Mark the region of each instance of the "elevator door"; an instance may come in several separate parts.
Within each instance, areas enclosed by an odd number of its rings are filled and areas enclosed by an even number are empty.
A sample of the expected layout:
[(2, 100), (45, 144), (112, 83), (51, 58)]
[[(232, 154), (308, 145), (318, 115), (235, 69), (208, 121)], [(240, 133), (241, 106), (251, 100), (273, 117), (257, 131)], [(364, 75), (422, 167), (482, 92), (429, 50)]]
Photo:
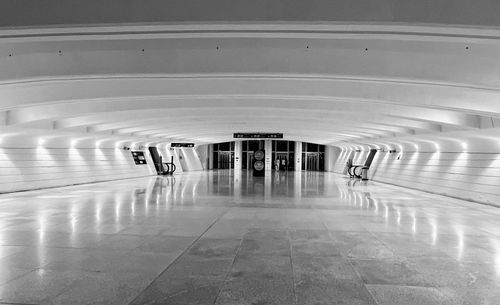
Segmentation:
[(311, 171), (318, 171), (319, 169), (319, 153), (306, 153), (306, 170)]

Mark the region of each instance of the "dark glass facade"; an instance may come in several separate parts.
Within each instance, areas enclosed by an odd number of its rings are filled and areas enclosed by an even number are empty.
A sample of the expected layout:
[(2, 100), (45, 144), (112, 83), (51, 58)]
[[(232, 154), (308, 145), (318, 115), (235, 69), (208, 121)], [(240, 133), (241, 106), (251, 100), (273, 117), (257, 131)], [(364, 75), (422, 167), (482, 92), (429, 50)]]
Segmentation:
[[(272, 140), (272, 161), (273, 169), (276, 169), (277, 161), (279, 161), (279, 170), (291, 171), (295, 170), (295, 153), (301, 153), (302, 159), (302, 168), (299, 170), (316, 171), (325, 171), (325, 146), (313, 143), (302, 143), (302, 152), (295, 152), (295, 141)], [(213, 169), (234, 169), (234, 160), (235, 156), (234, 152), (235, 142), (228, 142), (213, 144)], [(264, 150), (265, 146), (265, 140), (246, 140), (242, 142), (242, 154), (241, 159), (242, 165), (242, 169), (247, 169), (252, 168), (250, 164), (253, 157), (253, 153), (258, 150)]]

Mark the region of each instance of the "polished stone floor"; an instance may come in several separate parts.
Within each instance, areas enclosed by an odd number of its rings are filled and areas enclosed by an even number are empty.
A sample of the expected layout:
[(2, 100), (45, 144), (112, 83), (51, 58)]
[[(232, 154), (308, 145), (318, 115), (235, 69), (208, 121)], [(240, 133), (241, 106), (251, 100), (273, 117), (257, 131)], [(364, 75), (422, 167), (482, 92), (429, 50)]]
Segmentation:
[(456, 304), (487, 305), (500, 304), (500, 209), (381, 184), (356, 182), (330, 173), (275, 173), (265, 178), (253, 178), (245, 172), (216, 171), (183, 174), (168, 178), (144, 178), (11, 194), (0, 195), (0, 304), (137, 304), (294, 305), (348, 304), (411, 305)]

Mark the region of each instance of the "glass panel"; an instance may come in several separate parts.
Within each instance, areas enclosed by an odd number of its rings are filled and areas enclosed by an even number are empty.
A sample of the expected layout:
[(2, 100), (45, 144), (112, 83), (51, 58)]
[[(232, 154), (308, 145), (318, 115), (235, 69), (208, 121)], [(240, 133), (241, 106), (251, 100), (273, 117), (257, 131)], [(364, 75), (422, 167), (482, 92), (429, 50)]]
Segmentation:
[(218, 144), (213, 144), (213, 149), (214, 151), (218, 151)]
[(310, 143), (308, 143), (307, 146), (307, 152), (318, 152), (318, 144)]
[(230, 151), (230, 143), (228, 142), (224, 142), (226, 143), (219, 143), (219, 151)]
[(290, 152), (294, 152), (295, 150), (295, 142), (293, 141), (289, 141), (289, 150)]
[(307, 143), (304, 143), (303, 141), (302, 146), (302, 152), (305, 152), (306, 151)]
[(242, 169), (247, 169), (247, 158), (248, 156), (246, 152), (242, 154)]
[(276, 151), (284, 152), (288, 151), (288, 142), (286, 141), (275, 141), (277, 142), (276, 145)]
[(319, 145), (319, 152), (325, 152), (325, 145)]
[(248, 141), (242, 141), (242, 151), (247, 151), (248, 149)]
[(234, 153), (226, 152), (219, 152), (218, 155), (218, 168), (221, 169), (229, 169), (234, 167), (234, 163), (233, 161), (234, 157)]
[(214, 150), (213, 155), (213, 169), (218, 169), (218, 152), (215, 152)]
[(319, 153), (319, 171), (324, 171), (325, 169), (324, 154), (325, 153)]
[(252, 141), (248, 141), (248, 151), (255, 151), (259, 150), (259, 142), (261, 141), (254, 141), (250, 140)]
[(234, 140), (233, 142), (230, 142), (231, 147), (231, 151), (234, 151), (235, 144)]

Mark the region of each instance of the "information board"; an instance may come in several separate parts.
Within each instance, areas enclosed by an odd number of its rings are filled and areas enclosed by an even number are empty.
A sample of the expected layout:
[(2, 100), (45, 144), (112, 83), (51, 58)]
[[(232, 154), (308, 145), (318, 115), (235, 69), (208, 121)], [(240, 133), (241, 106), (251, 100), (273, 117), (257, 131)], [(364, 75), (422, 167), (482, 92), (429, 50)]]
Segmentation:
[(139, 151), (133, 151), (131, 152), (136, 165), (140, 165), (147, 164), (146, 159), (144, 153), (145, 152)]

